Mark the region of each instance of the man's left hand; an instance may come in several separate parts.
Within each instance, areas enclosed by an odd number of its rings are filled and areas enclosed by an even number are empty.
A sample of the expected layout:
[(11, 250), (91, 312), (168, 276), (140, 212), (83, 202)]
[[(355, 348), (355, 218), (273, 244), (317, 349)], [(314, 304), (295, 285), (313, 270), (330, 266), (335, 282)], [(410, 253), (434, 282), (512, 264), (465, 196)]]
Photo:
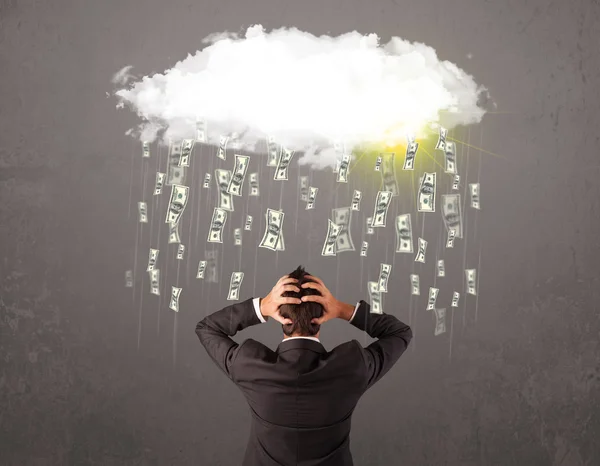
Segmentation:
[(270, 317), (283, 324), (292, 324), (293, 322), (289, 319), (283, 318), (279, 312), (279, 307), (283, 304), (301, 304), (302, 302), (299, 298), (287, 297), (283, 297), (282, 294), (287, 291), (293, 291), (300, 292), (301, 290), (297, 285), (298, 281), (297, 280), (286, 275), (280, 279), (267, 296), (260, 300), (260, 311), (264, 318)]

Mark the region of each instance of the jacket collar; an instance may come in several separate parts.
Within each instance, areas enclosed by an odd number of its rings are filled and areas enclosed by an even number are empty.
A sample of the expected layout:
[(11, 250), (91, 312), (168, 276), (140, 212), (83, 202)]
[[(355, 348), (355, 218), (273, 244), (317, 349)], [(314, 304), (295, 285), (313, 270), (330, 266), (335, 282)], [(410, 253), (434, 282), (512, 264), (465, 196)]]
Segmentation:
[(317, 341), (311, 339), (305, 338), (294, 338), (292, 339), (287, 339), (280, 343), (277, 349), (276, 353), (282, 353), (291, 350), (295, 349), (299, 349), (310, 350), (319, 353), (325, 353), (327, 352), (321, 343)]

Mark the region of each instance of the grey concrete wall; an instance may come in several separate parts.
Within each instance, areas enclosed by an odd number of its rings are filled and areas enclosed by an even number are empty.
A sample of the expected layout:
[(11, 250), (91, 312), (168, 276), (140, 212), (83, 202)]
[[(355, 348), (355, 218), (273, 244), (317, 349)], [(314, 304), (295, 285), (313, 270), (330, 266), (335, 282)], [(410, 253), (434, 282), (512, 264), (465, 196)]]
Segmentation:
[[(130, 63), (142, 74), (161, 71), (200, 47), (200, 39), (211, 33), (262, 23), (265, 27), (294, 26), (314, 33), (377, 32), (384, 41), (394, 34), (434, 46), (440, 55), (469, 71), (490, 90), (503, 113), (488, 114), (480, 125), (456, 130), (457, 137), (503, 157), (463, 147), (461, 171), (469, 181), (481, 181), (483, 211), (467, 213), (467, 245), (460, 243), (447, 265), (459, 277), (464, 263), (475, 268), (481, 250), (479, 300), (465, 299), (449, 319), (447, 333), (434, 338), (432, 315), (424, 310), (425, 296), (409, 305), (407, 277), (413, 264), (411, 258), (395, 258), (396, 290), (385, 297), (385, 308), (415, 328), (414, 344), (396, 367), (361, 400), (353, 420), (352, 448), (357, 465), (591, 465), (600, 463), (599, 232), (600, 119), (599, 76), (600, 8), (597, 1), (416, 1), (196, 1), (0, 1), (0, 463), (8, 465), (232, 465), (241, 462), (250, 418), (241, 394), (208, 359), (192, 331), (197, 320), (225, 305), (225, 286), (198, 285), (192, 276), (203, 249), (210, 198), (195, 199), (193, 213), (186, 221), (189, 261), (180, 264), (179, 277), (173, 249), (162, 245), (166, 260), (162, 301), (150, 296), (141, 270), (150, 245), (156, 243), (158, 227), (137, 230), (135, 203), (147, 194), (162, 152), (143, 165), (137, 144), (122, 134), (137, 122), (133, 114), (115, 111), (113, 100), (104, 98), (113, 72)], [(222, 282), (237, 266), (246, 272), (243, 297), (264, 295), (276, 279), (300, 263), (327, 281), (342, 300), (366, 298), (365, 279), (376, 275), (392, 236), (380, 234), (361, 270), (357, 254), (328, 262), (319, 256), (325, 219), (336, 198), (325, 190), (312, 220), (300, 211), (296, 234), (290, 222), (286, 253), (278, 256), (276, 267), (271, 252), (260, 250), (254, 274), (254, 248), (224, 249)], [(367, 342), (356, 330), (334, 322), (322, 332), (327, 349), (351, 337)], [(168, 285), (183, 285), (182, 310), (175, 319), (163, 297)], [(239, 336), (259, 338), (274, 347), (281, 334), (271, 322)], [(422, 226), (432, 248), (437, 246), (441, 224), (438, 217)], [(124, 273), (137, 259), (136, 289), (124, 289)], [(209, 156), (196, 159), (196, 179), (216, 162)], [(283, 192), (283, 208), (294, 213), (296, 192)], [(266, 187), (264, 197), (278, 204), (281, 187)], [(165, 198), (152, 205), (152, 219), (163, 217)], [(332, 178), (324, 173), (314, 175), (324, 187)], [(355, 179), (337, 201), (365, 180)], [(249, 205), (248, 210), (259, 217), (261, 204)], [(256, 224), (249, 243), (257, 240), (260, 230)], [(421, 279), (433, 281), (431, 269)], [(360, 228), (354, 241), (360, 247)]]

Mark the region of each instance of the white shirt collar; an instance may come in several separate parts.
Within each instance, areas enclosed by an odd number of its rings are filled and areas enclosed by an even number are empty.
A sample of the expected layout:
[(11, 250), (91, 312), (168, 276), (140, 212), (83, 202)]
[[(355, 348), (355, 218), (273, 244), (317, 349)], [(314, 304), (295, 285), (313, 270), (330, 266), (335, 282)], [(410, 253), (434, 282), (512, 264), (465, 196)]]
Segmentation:
[(282, 340), (282, 342), (283, 342), (295, 339), (306, 339), (315, 341), (320, 343), (320, 341), (318, 338), (309, 336), (297, 336), (293, 337), (289, 337)]

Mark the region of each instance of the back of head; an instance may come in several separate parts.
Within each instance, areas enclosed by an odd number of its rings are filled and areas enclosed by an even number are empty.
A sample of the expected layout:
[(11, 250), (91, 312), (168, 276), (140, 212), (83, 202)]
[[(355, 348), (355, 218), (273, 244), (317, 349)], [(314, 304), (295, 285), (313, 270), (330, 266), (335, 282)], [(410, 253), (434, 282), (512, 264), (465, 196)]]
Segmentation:
[[(283, 331), (286, 336), (290, 336), (294, 335), (301, 336), (314, 336), (320, 331), (320, 325), (311, 323), (312, 319), (322, 317), (324, 311), (321, 304), (314, 302), (303, 302), (300, 304), (285, 304), (280, 306), (279, 311), (282, 317), (291, 319), (293, 324), (282, 325)], [(307, 277), (308, 274), (301, 265), (296, 270), (289, 274), (289, 278), (294, 278), (298, 280), (298, 287), (304, 283), (314, 281)], [(320, 295), (320, 292), (311, 288), (300, 288), (301, 292), (287, 291), (283, 293), (283, 297), (291, 297), (300, 298), (306, 295)]]

